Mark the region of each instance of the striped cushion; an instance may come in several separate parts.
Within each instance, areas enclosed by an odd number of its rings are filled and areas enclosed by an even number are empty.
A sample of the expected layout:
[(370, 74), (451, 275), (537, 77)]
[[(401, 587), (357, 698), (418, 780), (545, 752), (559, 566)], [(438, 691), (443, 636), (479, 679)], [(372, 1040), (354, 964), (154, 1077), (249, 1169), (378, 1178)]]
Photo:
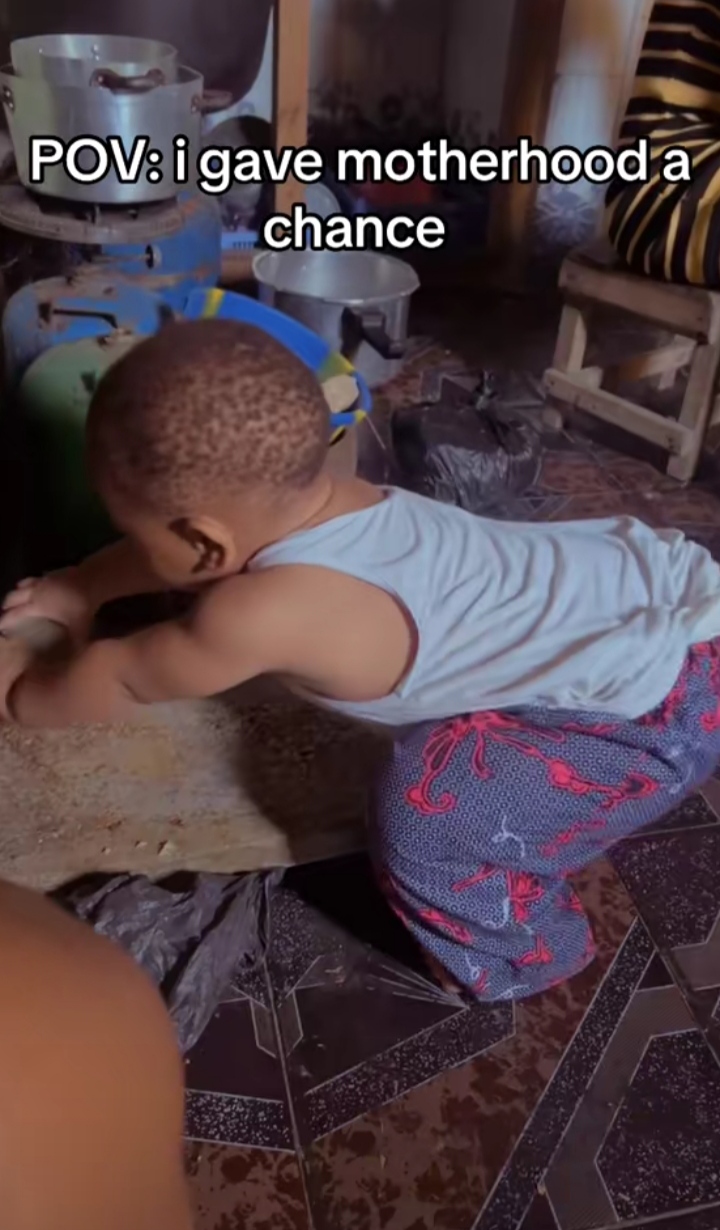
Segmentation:
[[(626, 184), (618, 180), (611, 185), (607, 198), (608, 235), (619, 256), (635, 271), (667, 281), (720, 289), (720, 0), (670, 0), (654, 4), (643, 45), (632, 94), (621, 131), (620, 148), (646, 136), (651, 146), (651, 178), (648, 184)], [(662, 153), (670, 146), (681, 146), (690, 152), (694, 167), (694, 183), (670, 184), (661, 179)]]

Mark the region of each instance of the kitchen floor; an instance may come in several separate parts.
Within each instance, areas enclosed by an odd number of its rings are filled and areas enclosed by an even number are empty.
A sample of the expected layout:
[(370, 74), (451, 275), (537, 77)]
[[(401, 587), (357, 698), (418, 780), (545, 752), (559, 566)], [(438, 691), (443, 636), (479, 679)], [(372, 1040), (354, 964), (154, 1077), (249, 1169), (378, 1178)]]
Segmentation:
[[(577, 888), (594, 923), (600, 954), (596, 963), (570, 983), (524, 1004), (465, 1008), (430, 982), (400, 927), (375, 889), (363, 855), (293, 871), (271, 901), (270, 942), (266, 965), (250, 977), (239, 978), (188, 1062), (187, 1160), (199, 1230), (607, 1230), (716, 1230), (720, 1225), (720, 778), (684, 804), (660, 826), (625, 843), (580, 875)], [(658, 525), (677, 525), (720, 557), (720, 474), (712, 451), (695, 485), (683, 491), (638, 444), (580, 422), (571, 432), (546, 435), (543, 469), (535, 487), (509, 509), (513, 517), (557, 520), (630, 513)], [(406, 374), (378, 402), (380, 426), (389, 407), (416, 401), (437, 371), (493, 365), (521, 403), (516, 372), (540, 373), (551, 355), (557, 317), (555, 303), (452, 291), (419, 302), (416, 320), (424, 331)], [(621, 323), (610, 321), (609, 333), (627, 334)]]

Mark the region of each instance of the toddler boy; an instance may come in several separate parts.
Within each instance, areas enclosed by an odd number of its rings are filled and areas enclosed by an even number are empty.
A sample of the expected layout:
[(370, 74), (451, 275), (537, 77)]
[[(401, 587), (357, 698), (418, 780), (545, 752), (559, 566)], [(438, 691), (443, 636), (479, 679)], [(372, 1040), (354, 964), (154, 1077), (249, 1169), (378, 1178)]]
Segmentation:
[[(321, 388), (299, 360), (261, 332), (235, 322), (215, 320), (173, 325), (136, 347), (107, 373), (94, 399), (88, 422), (88, 457), (92, 477), (124, 539), (73, 570), (21, 585), (7, 600), (0, 630), (8, 632), (31, 615), (54, 619), (69, 629), (77, 649), (63, 666), (36, 665), (19, 642), (7, 641), (0, 655), (0, 690), (6, 720), (30, 727), (125, 721), (146, 704), (219, 693), (268, 672), (322, 706), (396, 730), (394, 753), (375, 785), (369, 840), (378, 875), (392, 906), (437, 965), (480, 999), (499, 1000), (530, 996), (582, 969), (594, 956), (592, 933), (567, 877), (622, 837), (658, 819), (710, 775), (720, 756), (720, 569), (708, 552), (676, 531), (654, 531), (630, 517), (564, 524), (509, 524), (487, 520), (404, 491), (333, 479), (325, 467), (330, 420)], [(190, 614), (120, 640), (86, 641), (94, 614), (104, 603), (123, 596), (179, 588), (198, 589)]]

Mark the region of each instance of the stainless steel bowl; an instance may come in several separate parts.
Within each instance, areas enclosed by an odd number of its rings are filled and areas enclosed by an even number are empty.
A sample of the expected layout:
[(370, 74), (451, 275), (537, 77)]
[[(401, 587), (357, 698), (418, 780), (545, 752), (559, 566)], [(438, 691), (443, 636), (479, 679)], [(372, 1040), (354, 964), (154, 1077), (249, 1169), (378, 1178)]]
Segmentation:
[(253, 261), (253, 272), (259, 287), (259, 299), (306, 325), (349, 360), (372, 389), (394, 378), (401, 370), (407, 347), (410, 301), (419, 286), (419, 280), (411, 265), (379, 252), (306, 251), (266, 251), (258, 254)]

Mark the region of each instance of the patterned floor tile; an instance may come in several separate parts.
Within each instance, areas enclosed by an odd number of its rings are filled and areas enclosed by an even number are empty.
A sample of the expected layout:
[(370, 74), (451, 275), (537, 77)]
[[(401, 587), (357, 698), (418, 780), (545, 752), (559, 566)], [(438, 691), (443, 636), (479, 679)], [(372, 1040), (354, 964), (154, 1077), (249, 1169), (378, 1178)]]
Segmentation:
[(518, 1230), (558, 1230), (558, 1225), (551, 1207), (544, 1193), (539, 1191), (521, 1225)]
[(640, 991), (657, 989), (672, 986), (675, 980), (667, 963), (660, 953), (655, 953), (646, 969), (645, 973), (638, 987)]
[(513, 1032), (511, 1006), (466, 1008), (455, 996), (446, 994), (431, 980), (417, 951), (377, 891), (365, 858), (338, 860), (330, 877), (326, 867), (298, 871), (273, 902), (269, 962), (295, 1118), (301, 1141), (307, 1145), (415, 1087), (485, 1051)]
[(551, 495), (565, 495), (571, 497), (599, 497), (612, 498), (617, 496), (618, 488), (612, 481), (607, 471), (582, 454), (558, 453), (550, 453), (545, 456), (541, 473), (537, 485), (543, 491)]
[(693, 485), (685, 488), (658, 492), (657, 499), (664, 520), (667, 525), (682, 527), (686, 525), (711, 527), (718, 526), (720, 506), (716, 492)]
[(702, 828), (656, 835), (643, 835), (616, 848), (611, 856), (655, 941), (661, 949), (672, 951), (707, 944), (720, 913), (720, 827), (715, 824)]
[(221, 1005), (204, 1034), (188, 1058), (186, 1068), (186, 1134), (189, 1139), (232, 1145), (260, 1146), (268, 1149), (293, 1150), (294, 1144), (283, 1070), (280, 1060), (272, 1005), (265, 977), (261, 975), (253, 978), (246, 977), (244, 986), (238, 985), (231, 994), (235, 997)]
[(570, 417), (569, 425), (582, 438), (587, 454), (612, 473), (612, 468), (618, 458), (627, 459), (647, 464), (660, 475), (665, 475), (667, 464), (667, 453), (643, 440), (624, 431), (620, 428), (610, 425), (581, 412), (575, 411)]
[[(562, 1215), (568, 1223), (565, 1230), (594, 1230), (602, 1224), (587, 1206), (578, 1225), (574, 1210), (561, 1206), (580, 1191), (584, 1199), (592, 1179), (591, 1167), (583, 1154), (597, 1099), (591, 1098), (586, 1104), (586, 1094), (596, 1074), (614, 1051), (616, 1035), (636, 1002), (643, 977), (653, 956), (653, 948), (646, 931), (638, 921), (634, 926), (618, 955), (608, 976), (598, 989), (590, 1009), (575, 1035), (554, 1078), (519, 1140), (477, 1225), (477, 1230), (502, 1230), (519, 1225), (537, 1190), (551, 1191), (551, 1202), (562, 1208)], [(676, 1008), (689, 1016), (674, 985), (669, 991), (677, 1000)], [(580, 1149), (575, 1148), (577, 1124), (582, 1121), (584, 1126), (579, 1136)]]
[(205, 1144), (191, 1144), (186, 1147), (186, 1169), (189, 1180), (196, 1230), (310, 1230), (302, 1173), (295, 1156), (270, 1153), (257, 1149), (243, 1150)]
[[(618, 1223), (617, 1195), (628, 1181), (628, 1170), (622, 1168), (622, 1156), (608, 1155), (604, 1169), (599, 1166), (598, 1158), (605, 1142), (611, 1137), (639, 1067), (658, 1036), (684, 1037), (688, 1035), (700, 1037), (688, 1007), (676, 985), (647, 986), (643, 978), (605, 1045), (601, 1056), (588, 1081), (571, 1122), (543, 1180), (544, 1188), (561, 1230), (592, 1230)], [(673, 1211), (678, 1205), (667, 1203), (664, 1211)], [(684, 1141), (680, 1131), (677, 1140)]]
[[(678, 1230), (715, 1230), (720, 1223), (720, 1203), (718, 1199), (717, 1137), (720, 1126), (717, 1111), (720, 1068), (692, 1021), (677, 988), (670, 982), (659, 988), (646, 975), (614, 1032), (520, 1230)], [(648, 968), (658, 965), (655, 957)]]
[[(704, 792), (685, 799), (682, 804), (655, 824), (645, 827), (626, 840), (631, 841), (642, 840), (653, 834), (706, 827), (718, 824), (718, 817)], [(710, 782), (707, 788), (710, 794), (714, 793)]]
[(714, 1203), (720, 1204), (720, 1113), (720, 1067), (699, 1032), (654, 1037), (647, 1046), (618, 1109), (611, 1128), (597, 1156), (597, 1167), (618, 1218), (624, 1220), (656, 1217)]
[[(316, 1230), (334, 1230), (339, 1224), (396, 1230), (434, 1226), (472, 1230), (485, 1204), (480, 1230), (519, 1225), (602, 1050), (654, 953), (644, 929), (636, 929), (629, 899), (608, 863), (598, 862), (580, 878), (577, 887), (596, 928), (600, 959), (570, 984), (516, 1006), (505, 1033), (474, 1058), (456, 1067), (458, 1051), (450, 1049), (437, 1075), (380, 1108), (370, 1110), (353, 1123), (329, 1133), (306, 1150), (307, 1183)], [(405, 1072), (401, 1053), (397, 1048), (394, 1054), (398, 1078)], [(467, 1015), (487, 1014), (489, 1009), (473, 1009)], [(429, 1032), (422, 1045), (432, 1045)]]
[[(633, 1223), (632, 1230), (716, 1230), (720, 1224), (720, 1205), (716, 1205), (707, 1209), (687, 1214), (682, 1214), (668, 1218), (653, 1219), (652, 1222), (646, 1221)], [(605, 1230), (615, 1230), (615, 1227), (609, 1227)]]
[[(718, 988), (718, 1001), (712, 1018), (705, 1031), (705, 1037), (715, 1056), (718, 1063), (720, 1063), (720, 988)], [(720, 1217), (717, 1224), (720, 1225)]]
[(652, 493), (665, 478), (664, 472), (648, 461), (606, 450), (599, 459), (599, 463), (606, 469), (615, 484), (623, 491), (630, 494)]
[(702, 796), (707, 803), (713, 814), (716, 818), (720, 818), (720, 767), (713, 777), (702, 787), (701, 792)]
[(696, 1023), (703, 1031), (716, 1056), (720, 1060), (720, 866), (720, 825), (712, 824), (644, 835), (617, 848), (612, 856), (638, 908), (684, 995)]

